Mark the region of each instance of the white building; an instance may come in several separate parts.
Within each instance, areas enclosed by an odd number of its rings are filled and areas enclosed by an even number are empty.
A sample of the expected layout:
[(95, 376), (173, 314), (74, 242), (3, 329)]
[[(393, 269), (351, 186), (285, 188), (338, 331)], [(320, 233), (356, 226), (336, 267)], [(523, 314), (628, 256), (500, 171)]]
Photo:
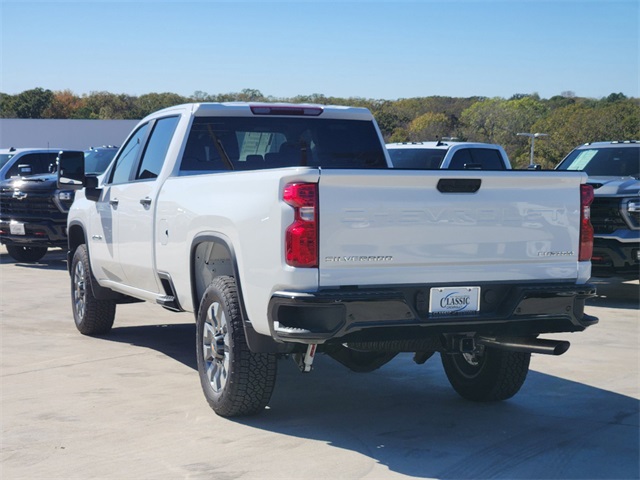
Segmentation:
[(0, 148), (41, 147), (45, 148), (49, 146), (59, 148), (84, 150), (92, 146), (111, 145), (120, 146), (139, 120), (96, 120), (74, 119), (6, 119), (2, 118), (0, 122)]

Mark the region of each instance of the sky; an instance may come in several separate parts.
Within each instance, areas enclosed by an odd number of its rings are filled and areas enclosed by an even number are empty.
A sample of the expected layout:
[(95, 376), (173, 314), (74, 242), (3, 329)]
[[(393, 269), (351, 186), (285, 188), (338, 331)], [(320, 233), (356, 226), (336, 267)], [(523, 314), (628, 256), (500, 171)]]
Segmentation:
[(14, 1), (0, 0), (0, 92), (14, 94), (37, 87), (55, 91), (69, 90), (78, 95), (101, 91), (134, 95), (169, 92), (191, 97), (196, 91), (216, 94), (255, 89), (268, 96), (283, 98), (313, 94), (386, 100), (430, 96), (472, 97), (477, 96), (508, 98), (515, 94), (537, 94), (546, 99), (570, 91), (581, 97), (600, 98), (619, 92), (631, 97), (640, 97), (639, 59), (640, 1), (550, 0), (349, 1), (309, 0), (285, 1), (176, 1), (152, 0)]

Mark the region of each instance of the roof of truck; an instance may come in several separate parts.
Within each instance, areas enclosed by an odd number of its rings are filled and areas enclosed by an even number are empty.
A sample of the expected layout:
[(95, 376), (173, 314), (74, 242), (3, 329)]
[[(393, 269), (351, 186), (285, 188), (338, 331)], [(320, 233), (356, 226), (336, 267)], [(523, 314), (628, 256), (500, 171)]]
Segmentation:
[(330, 105), (310, 104), (250, 102), (225, 102), (223, 103), (192, 103), (173, 106), (153, 113), (144, 119), (190, 110), (194, 116), (209, 116), (213, 115), (222, 116), (279, 116), (332, 118), (362, 120), (373, 120), (373, 116), (368, 109), (360, 107), (354, 107)]

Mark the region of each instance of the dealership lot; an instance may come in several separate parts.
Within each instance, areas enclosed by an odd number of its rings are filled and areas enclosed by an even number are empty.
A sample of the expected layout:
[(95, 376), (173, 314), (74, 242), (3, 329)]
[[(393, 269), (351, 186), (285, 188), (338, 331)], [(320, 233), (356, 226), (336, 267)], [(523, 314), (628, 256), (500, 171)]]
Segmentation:
[(104, 338), (84, 337), (75, 330), (71, 313), (65, 255), (61, 250), (50, 252), (39, 264), (17, 264), (0, 248), (1, 341), (1, 478), (7, 479), (286, 478), (639, 478), (639, 282), (595, 279), (601, 297), (589, 302), (588, 313), (600, 317), (600, 323), (582, 333), (547, 336), (572, 341), (572, 348), (561, 358), (533, 355), (529, 377), (519, 395), (500, 404), (476, 404), (460, 399), (448, 384), (436, 355), (424, 365), (414, 365), (410, 355), (402, 355), (373, 374), (355, 374), (324, 356), (317, 359), (313, 373), (301, 376), (291, 360), (280, 360), (278, 382), (269, 409), (259, 416), (237, 420), (219, 418), (209, 408), (200, 389), (195, 360), (195, 328), (191, 314), (174, 314), (150, 304), (119, 305), (113, 332)]

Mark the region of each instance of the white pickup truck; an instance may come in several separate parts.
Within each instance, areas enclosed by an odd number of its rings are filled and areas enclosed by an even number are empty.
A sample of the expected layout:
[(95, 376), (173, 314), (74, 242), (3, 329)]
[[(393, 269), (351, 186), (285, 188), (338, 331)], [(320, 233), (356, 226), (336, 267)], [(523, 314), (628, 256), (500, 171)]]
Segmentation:
[(369, 110), (358, 108), (303, 105), (297, 104), (187, 104), (158, 111), (140, 122), (101, 177), (84, 174), (82, 159), (71, 153), (60, 156), (59, 184), (79, 190), (68, 217), (69, 263), (73, 312), (77, 329), (86, 335), (105, 334), (113, 327), (116, 303), (151, 301), (173, 311), (195, 313), (198, 370), (206, 399), (217, 414), (227, 416), (254, 414), (266, 408), (274, 388), (278, 358), (291, 356), (303, 372), (310, 370), (316, 352), (327, 354), (354, 371), (372, 371), (402, 352), (411, 352), (420, 364), (439, 351), (449, 381), (460, 396), (477, 401), (504, 400), (518, 392), (527, 375), (531, 353), (562, 354), (569, 342), (537, 338), (542, 333), (581, 331), (598, 320), (584, 313), (584, 301), (596, 292), (589, 283), (592, 234), (588, 211), (593, 192), (582, 172), (392, 170), (380, 132)]

